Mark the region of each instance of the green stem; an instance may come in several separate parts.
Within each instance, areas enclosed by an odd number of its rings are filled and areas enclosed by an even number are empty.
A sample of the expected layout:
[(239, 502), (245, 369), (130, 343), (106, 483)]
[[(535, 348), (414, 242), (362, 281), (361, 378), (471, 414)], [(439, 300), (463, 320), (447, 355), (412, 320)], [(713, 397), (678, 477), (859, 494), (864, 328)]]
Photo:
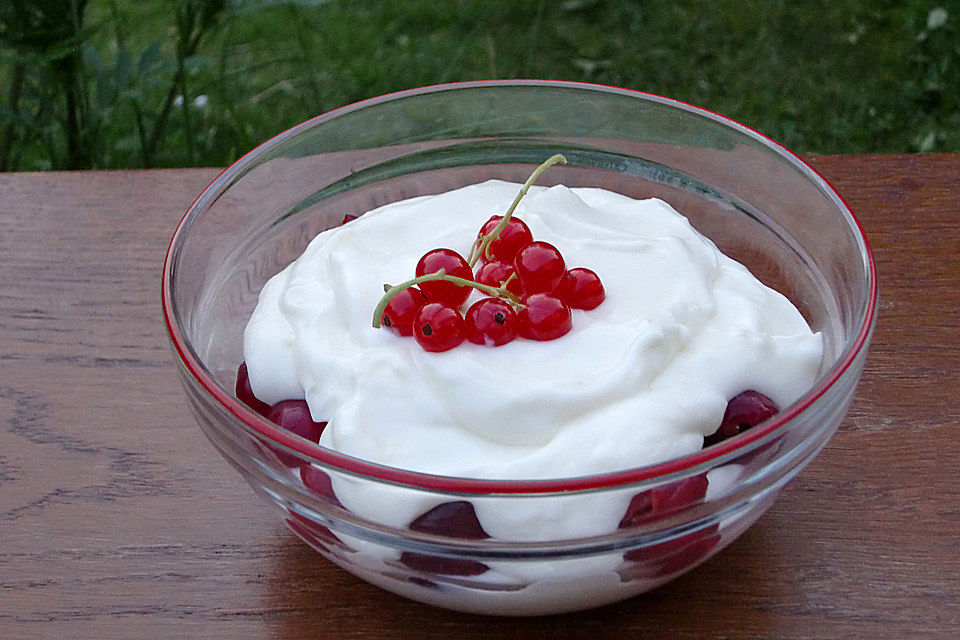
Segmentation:
[(471, 287), (486, 293), (492, 297), (505, 300), (514, 307), (522, 307), (517, 296), (506, 289), (506, 282), (498, 288), (467, 279), (446, 274), (445, 269), (441, 269), (436, 272), (423, 275), (394, 286), (384, 285), (385, 292), (374, 312), (372, 326), (376, 328), (380, 328), (383, 314), (390, 301), (401, 292), (406, 289), (424, 282), (441, 280), (453, 283), (458, 285)]
[[(15, 120), (12, 118), (5, 128), (0, 143), (0, 172), (7, 171), (13, 166), (11, 159), (11, 153), (16, 137)], [(8, 108), (14, 116), (18, 115), (19, 103), (25, 76), (26, 66), (24, 62), (18, 62), (14, 67), (9, 96)]]
[(78, 90), (79, 83), (77, 78), (78, 68), (75, 55), (70, 55), (58, 63), (65, 101), (65, 124), (67, 143), (67, 169), (72, 170), (85, 168), (84, 153), (80, 128), (81, 124)]
[[(548, 168), (559, 163), (566, 164), (567, 160), (562, 154), (555, 154), (537, 167), (526, 181), (499, 223), (491, 232), (480, 237), (471, 250), (468, 262), (471, 269), (481, 257), (486, 254), (490, 245), (499, 235), (506, 226), (519, 203), (539, 176)], [(488, 260), (492, 257), (487, 255)]]
[(321, 105), (321, 91), (313, 70), (315, 66), (310, 62), (318, 57), (313, 55), (311, 46), (307, 39), (307, 31), (311, 26), (302, 15), (300, 9), (293, 3), (286, 5), (295, 29), (295, 34), (300, 53), (301, 66), (307, 71), (306, 78), (313, 102), (310, 106), (311, 110), (318, 113), (322, 111)]
[(186, 79), (185, 59), (181, 56), (177, 56), (177, 76), (179, 80), (180, 90), (183, 125), (185, 134), (187, 151), (190, 165), (196, 164), (195, 157), (195, 152), (194, 131), (192, 123), (190, 104), (190, 99), (187, 88)]
[[(91, 167), (91, 152), (84, 140), (89, 132), (89, 120), (85, 107), (85, 88), (82, 77), (82, 58), (79, 49), (75, 48), (72, 52), (56, 64), (60, 72), (65, 96), (67, 148), (68, 155), (67, 162), (67, 169), (82, 169)], [(70, 4), (73, 35), (79, 34), (82, 30), (83, 15), (87, 0), (72, 0)]]
[(445, 269), (441, 269), (436, 272), (431, 274), (426, 274), (407, 281), (398, 285), (387, 287), (385, 284), (385, 294), (381, 299), (374, 312), (372, 326), (380, 329), (382, 316), (390, 300), (402, 291), (408, 288), (429, 280), (437, 279), (437, 276), (446, 276)]
[[(178, 59), (178, 64), (159, 113), (153, 124), (152, 130), (142, 151), (145, 166), (153, 165), (154, 161), (154, 156), (171, 112), (178, 90), (181, 90), (185, 72), (183, 61), (195, 54), (204, 34), (203, 29), (194, 30), (193, 23), (195, 15), (193, 11), (187, 10), (185, 14), (178, 11), (177, 20), (178, 39), (175, 54)], [(186, 96), (183, 103), (186, 104)]]
[(125, 26), (116, 0), (109, 0), (108, 6), (111, 17), (111, 21), (114, 26), (114, 36), (116, 40), (118, 49), (123, 50), (125, 47), (124, 26)]
[[(449, 275), (445, 275), (435, 279), (440, 280), (445, 280), (461, 286), (469, 286), (488, 294), (492, 297), (501, 297), (504, 291), (503, 287), (494, 287), (471, 280)], [(514, 294), (507, 292), (511, 298), (517, 298)]]

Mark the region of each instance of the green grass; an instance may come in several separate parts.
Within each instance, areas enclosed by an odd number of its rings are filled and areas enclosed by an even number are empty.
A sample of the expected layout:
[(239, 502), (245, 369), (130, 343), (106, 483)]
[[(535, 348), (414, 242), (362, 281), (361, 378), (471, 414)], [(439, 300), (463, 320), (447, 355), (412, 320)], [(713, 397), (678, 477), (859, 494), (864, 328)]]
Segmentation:
[[(238, 4), (271, 6), (225, 11), (215, 27), (206, 30), (198, 51), (186, 61), (186, 106), (172, 109), (155, 153), (145, 159), (142, 131), (155, 123), (176, 71), (173, 23), (176, 3), (168, 0), (90, 0), (84, 22), (93, 27), (82, 63), (93, 123), (86, 128), (90, 167), (223, 165), (283, 129), (331, 108), (383, 93), (427, 84), (484, 78), (545, 78), (589, 81), (644, 90), (684, 100), (730, 116), (803, 153), (960, 151), (960, 12), (951, 4), (912, 0), (760, 1), (492, 0), (484, 2), (436, 0), (346, 1), (280, 3), (248, 0)], [(35, 79), (35, 100), (48, 100), (47, 121), (20, 135), (10, 168), (27, 169), (66, 167), (63, 118), (56, 95), (46, 96)], [(6, 57), (0, 76), (0, 97), (12, 76), (12, 58)], [(945, 21), (929, 30), (927, 21), (938, 6), (950, 10)], [(0, 125), (26, 126), (8, 108), (0, 113)], [(38, 106), (22, 97), (21, 110)]]

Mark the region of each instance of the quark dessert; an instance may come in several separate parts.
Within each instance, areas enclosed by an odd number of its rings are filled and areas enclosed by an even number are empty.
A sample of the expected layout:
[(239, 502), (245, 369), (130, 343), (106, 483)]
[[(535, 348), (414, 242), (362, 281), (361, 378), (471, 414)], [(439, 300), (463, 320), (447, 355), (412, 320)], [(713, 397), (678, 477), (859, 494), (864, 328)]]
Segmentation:
[(371, 329), (369, 317), (383, 295), (383, 284), (408, 280), (417, 257), (436, 247), (450, 247), (466, 255), (478, 230), (491, 215), (504, 212), (520, 186), (493, 180), (442, 194), (393, 203), (317, 236), (302, 256), (266, 284), (244, 334), (244, 356), (253, 393), (266, 404), (305, 398), (314, 420), (327, 422), (319, 443), (337, 451), (381, 464), (427, 473), (493, 479), (526, 479), (583, 476), (650, 464), (697, 451), (720, 424), (728, 401), (745, 389), (757, 390), (784, 408), (811, 387), (820, 364), (822, 344), (787, 298), (761, 284), (746, 268), (726, 257), (666, 203), (658, 200), (637, 201), (602, 189), (533, 188), (516, 211), (537, 237), (561, 248), (569, 264), (589, 264), (603, 282), (607, 299), (593, 311), (573, 310), (573, 329), (561, 338), (546, 342), (518, 339), (495, 349), (467, 343), (445, 353), (430, 353), (390, 331)]
[[(383, 296), (384, 283), (408, 281), (414, 259), (437, 247), (450, 247), (466, 256), (478, 231), (492, 215), (503, 214), (521, 187), (513, 183), (490, 181), (446, 193), (389, 204), (315, 237), (301, 257), (265, 284), (244, 335), (244, 355), (253, 394), (267, 405), (304, 398), (314, 421), (327, 423), (318, 441), (331, 449), (372, 462), (425, 473), (489, 479), (537, 479), (591, 475), (646, 465), (695, 452), (719, 429), (730, 399), (748, 389), (782, 407), (791, 403), (812, 385), (822, 357), (821, 341), (786, 298), (761, 284), (746, 268), (728, 258), (666, 203), (655, 199), (639, 201), (601, 189), (534, 186), (515, 212), (537, 238), (561, 248), (568, 264), (589, 264), (603, 283), (606, 299), (592, 311), (572, 310), (572, 331), (550, 341), (516, 339), (495, 349), (466, 342), (444, 353), (430, 353), (391, 331), (371, 328), (369, 316)], [(404, 513), (395, 524), (407, 524), (417, 513)]]
[[(383, 465), (432, 474), (489, 479), (542, 479), (593, 475), (652, 464), (691, 453), (760, 422), (799, 398), (813, 383), (821, 363), (823, 344), (786, 297), (768, 288), (699, 233), (678, 213), (660, 199), (637, 200), (597, 188), (532, 187), (521, 201), (525, 186), (495, 180), (387, 205), (318, 235), (299, 258), (265, 284), (244, 335), (244, 360), (238, 380), (238, 397), (269, 419), (335, 451)], [(629, 491), (511, 500), (510, 509), (482, 498), (439, 502), (436, 495), (329, 474), (305, 464), (298, 470), (304, 486), (338, 506), (383, 525), (453, 538), (522, 541), (587, 537), (638, 526), (678, 507), (702, 501), (737, 469), (726, 468), (640, 493)], [(530, 233), (513, 252), (538, 243), (562, 254), (568, 269), (548, 278), (550, 293), (572, 304), (560, 330), (506, 332), (487, 317), (489, 331), (439, 340), (422, 312), (446, 295), (434, 292), (435, 268), (478, 256), (475, 242), (503, 212), (524, 222)], [(524, 591), (536, 584), (545, 603), (553, 596), (546, 585), (561, 580), (565, 595), (581, 593), (569, 586), (663, 578), (710, 554), (723, 531), (718, 523), (660, 545), (579, 560), (568, 572), (546, 562), (502, 563), (452, 559), (395, 550), (329, 530), (292, 514), (291, 527), (320, 549), (331, 543), (350, 550), (352, 570), (367, 565), (373, 582), (384, 567), (404, 566), (419, 575), (457, 576)], [(493, 288), (500, 316), (533, 307), (532, 280), (516, 279), (482, 247), (473, 278), (488, 285), (484, 292), (462, 287), (449, 307), (474, 310)], [(280, 452), (281, 462), (295, 468), (301, 461)], [(441, 262), (423, 267), (430, 255)], [(514, 271), (526, 269), (517, 256)], [(471, 278), (470, 268), (455, 277)]]

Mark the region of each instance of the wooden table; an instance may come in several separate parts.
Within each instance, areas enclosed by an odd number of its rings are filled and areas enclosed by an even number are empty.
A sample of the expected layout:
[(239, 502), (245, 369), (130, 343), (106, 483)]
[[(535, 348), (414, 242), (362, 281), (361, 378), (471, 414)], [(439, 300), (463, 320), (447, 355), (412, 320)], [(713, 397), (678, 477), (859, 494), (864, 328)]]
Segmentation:
[(730, 548), (695, 571), (650, 594), (593, 611), (541, 619), (497, 619), (463, 615), (412, 603), (368, 585), (329, 564), (283, 528), (203, 438), (187, 409), (160, 314), (159, 279), (166, 244), (186, 207), (218, 171), (210, 169), (0, 175), (0, 638), (480, 638), (560, 637), (565, 638), (960, 638), (960, 410), (957, 403), (960, 362), (960, 155), (819, 156), (810, 159), (856, 210), (876, 251), (881, 287), (880, 317), (864, 375), (849, 415), (821, 455), (792, 483), (769, 513)]

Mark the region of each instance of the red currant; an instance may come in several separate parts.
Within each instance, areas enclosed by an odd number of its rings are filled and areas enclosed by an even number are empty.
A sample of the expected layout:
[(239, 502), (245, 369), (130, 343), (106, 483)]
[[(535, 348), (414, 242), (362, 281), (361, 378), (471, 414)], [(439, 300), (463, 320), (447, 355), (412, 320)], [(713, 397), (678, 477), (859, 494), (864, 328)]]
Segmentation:
[(305, 464), (300, 467), (300, 476), (303, 483), (308, 488), (314, 493), (322, 497), (336, 506), (343, 507), (333, 490), (331, 477), (325, 472), (311, 464)]
[(572, 327), (572, 315), (568, 306), (556, 296), (548, 293), (534, 293), (523, 299), (524, 306), (518, 314), (520, 322), (520, 335), (528, 339), (544, 341), (556, 339), (568, 333)]
[(257, 413), (265, 416), (271, 407), (256, 397), (253, 393), (250, 383), (246, 364), (243, 362), (239, 367), (237, 374), (237, 378), (235, 392), (237, 398), (251, 409)]
[[(490, 244), (488, 249), (493, 260), (511, 262), (519, 250), (533, 240), (533, 236), (527, 225), (521, 220), (512, 216), (499, 234)], [(480, 235), (490, 234), (502, 220), (502, 216), (492, 216), (481, 228)], [(486, 260), (486, 254), (480, 257)]]
[(444, 352), (457, 346), (464, 340), (464, 322), (458, 310), (448, 305), (436, 302), (432, 302), (420, 308), (415, 316), (414, 325), (414, 337), (424, 350), (431, 352)]
[(539, 241), (535, 241), (526, 245), (519, 251), (514, 259), (514, 267), (524, 290), (528, 292), (552, 292), (562, 280), (566, 271), (565, 263), (558, 249), (549, 243)]
[(653, 519), (663, 516), (693, 505), (703, 501), (708, 487), (708, 481), (705, 475), (701, 475), (664, 485), (636, 494), (632, 499), (619, 525), (621, 529), (635, 527)]
[(328, 528), (294, 511), (288, 511), (290, 517), (284, 519), (290, 528), (312, 546), (321, 548), (329, 551), (328, 546), (332, 545), (352, 552), (356, 551), (347, 545)]
[(775, 415), (779, 410), (778, 405), (770, 398), (754, 390), (745, 390), (729, 401), (720, 426), (715, 433), (705, 438), (703, 446), (709, 446), (733, 437)]
[[(514, 268), (511, 264), (501, 261), (493, 261), (484, 264), (477, 269), (475, 279), (482, 284), (494, 287), (499, 287), (501, 283), (508, 280), (515, 272)], [(522, 289), (518, 278), (514, 277), (507, 285), (507, 290), (519, 296), (522, 296)]]
[(575, 268), (567, 271), (556, 291), (557, 295), (571, 308), (590, 310), (596, 308), (605, 298), (604, 288), (597, 274), (590, 269), (582, 268)]
[(508, 303), (496, 298), (485, 298), (476, 302), (468, 309), (465, 319), (465, 332), (467, 340), (476, 344), (498, 346), (505, 344), (511, 341), (517, 336), (519, 327), (519, 319)]
[(398, 561), (407, 567), (416, 571), (445, 575), (466, 576), (473, 576), (480, 575), (489, 570), (488, 566), (475, 560), (452, 558), (403, 551)]
[(429, 302), (420, 289), (412, 286), (400, 292), (390, 300), (386, 307), (381, 320), (381, 324), (402, 336), (413, 336), (413, 322), (417, 311), (424, 305)]
[(489, 537), (480, 524), (473, 506), (469, 501), (453, 501), (441, 504), (420, 515), (410, 523), (409, 529), (413, 531), (456, 538), (473, 539), (485, 539)]
[(631, 564), (618, 572), (622, 581), (628, 582), (632, 580), (662, 578), (688, 568), (701, 561), (709, 555), (720, 541), (719, 524), (715, 523), (700, 530), (660, 543), (627, 551), (623, 559)]
[[(429, 251), (418, 262), (415, 273), (417, 277), (436, 272), (441, 269), (445, 269), (445, 274), (471, 280), (473, 275), (470, 267), (466, 260), (458, 253), (452, 250), (440, 248)], [(454, 307), (461, 305), (465, 302), (471, 291), (469, 287), (459, 285), (446, 281), (439, 280), (420, 283), (420, 288), (425, 296), (432, 302), (442, 302)]]
[[(304, 400), (290, 400), (279, 401), (271, 407), (265, 417), (281, 427), (314, 443), (318, 442), (327, 422), (314, 422), (307, 404)], [(292, 467), (301, 465), (303, 461), (292, 455), (276, 450), (280, 461), (287, 466)]]
[[(635, 549), (624, 553), (624, 561), (643, 564), (626, 569), (632, 579), (661, 576), (676, 572), (705, 557), (714, 547), (719, 540), (717, 523), (705, 528), (669, 541)], [(632, 499), (619, 525), (620, 529), (636, 527), (653, 520), (666, 517), (673, 513), (700, 503), (704, 500), (709, 482), (704, 474), (661, 486), (636, 494)]]

